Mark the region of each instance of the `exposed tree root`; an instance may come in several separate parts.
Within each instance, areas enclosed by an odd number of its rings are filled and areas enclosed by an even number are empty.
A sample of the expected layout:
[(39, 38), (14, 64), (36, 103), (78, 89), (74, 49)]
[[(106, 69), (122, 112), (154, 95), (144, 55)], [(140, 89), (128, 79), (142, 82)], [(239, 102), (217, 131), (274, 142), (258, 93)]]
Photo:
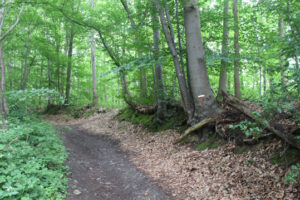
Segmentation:
[(191, 133), (196, 130), (200, 129), (206, 125), (213, 122), (216, 122), (216, 118), (207, 118), (203, 120), (191, 127), (186, 130), (184, 134), (175, 141), (174, 144), (180, 143), (182, 141)]

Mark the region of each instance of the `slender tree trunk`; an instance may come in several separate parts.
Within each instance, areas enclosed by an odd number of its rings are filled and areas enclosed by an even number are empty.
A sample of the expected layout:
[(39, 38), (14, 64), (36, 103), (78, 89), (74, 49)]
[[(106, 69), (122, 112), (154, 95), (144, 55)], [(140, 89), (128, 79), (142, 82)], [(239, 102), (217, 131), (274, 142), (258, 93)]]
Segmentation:
[(152, 7), (153, 9), (152, 13), (153, 31), (154, 54), (155, 60), (156, 61), (155, 68), (155, 80), (154, 78), (156, 93), (155, 91), (156, 96), (157, 106), (157, 117), (158, 121), (162, 121), (165, 119), (166, 115), (167, 107), (166, 108), (165, 89), (162, 68), (159, 62), (160, 48), (160, 30), (158, 17), (156, 8), (154, 2), (151, 2)]
[(228, 57), (228, 53), (229, 35), (229, 0), (224, 0), (223, 22), (223, 30), (222, 49), (221, 70), (220, 73), (219, 85), (218, 94), (218, 98), (220, 98), (222, 97), (221, 92), (227, 90), (226, 81), (227, 83), (227, 77), (228, 63), (227, 61)]
[(71, 83), (71, 79), (72, 63), (73, 47), (74, 32), (73, 27), (72, 27), (70, 31), (69, 50), (68, 48), (68, 64), (67, 71), (66, 88), (66, 95), (65, 104), (69, 104), (70, 102), (70, 95)]
[[(285, 63), (283, 55), (280, 55), (280, 61), (281, 83), (283, 88), (285, 88), (287, 83), (287, 81), (285, 76), (284, 61)], [(279, 31), (279, 35), (282, 39), (284, 36), (284, 26), (283, 22), (284, 24), (282, 17), (279, 17), (278, 26)]]
[(29, 78), (29, 67), (30, 67), (28, 63), (29, 56), (30, 52), (30, 35), (31, 33), (30, 26), (28, 23), (27, 29), (28, 27), (27, 33), (26, 48), (26, 52), (24, 64), (24, 71), (22, 75), (21, 83), (20, 88), (22, 90), (26, 89), (27, 85), (27, 82)]
[(56, 53), (57, 65), (56, 63), (57, 67), (56, 71), (57, 79), (57, 91), (58, 91), (62, 90), (59, 88), (61, 87), (60, 80), (60, 70), (61, 72), (60, 65), (61, 65), (60, 58), (60, 40), (57, 40), (56, 43)]
[[(186, 33), (186, 41), (188, 60), (188, 69), (190, 77), (191, 88), (195, 107), (195, 111), (193, 117), (195, 122), (203, 119), (216, 113), (218, 109), (209, 81), (206, 65), (205, 53), (202, 40), (200, 20), (198, 5), (198, 0), (189, 0), (184, 2), (184, 22)], [(198, 95), (205, 95), (205, 99), (198, 100)]]
[(264, 65), (263, 70), (263, 93), (265, 96), (267, 87), (266, 76), (266, 68)]
[(262, 71), (261, 58), (261, 54), (260, 47), (258, 47), (258, 57), (259, 71), (259, 95), (261, 98), (262, 94)]
[[(62, 85), (61, 90), (61, 96), (65, 96), (65, 72), (68, 65), (68, 61), (66, 62), (64, 62), (62, 69), (61, 84)], [(66, 28), (65, 33), (65, 41), (64, 50), (64, 54), (67, 58), (68, 55), (69, 43), (69, 39), (70, 35), (67, 27), (65, 24)]]
[[(93, 81), (93, 104), (94, 106), (98, 106), (98, 102), (97, 85), (97, 74), (96, 69), (95, 52), (95, 43), (94, 36), (94, 32), (92, 29), (91, 34), (91, 63), (92, 67)], [(91, 0), (91, 8), (94, 9), (94, 0)]]
[(187, 114), (188, 118), (188, 121), (191, 122), (193, 115), (194, 109), (193, 105), (193, 101), (189, 93), (189, 92), (188, 88), (186, 84), (185, 77), (182, 71), (178, 57), (178, 55), (175, 44), (173, 31), (172, 24), (167, 24), (166, 19), (163, 8), (162, 7), (158, 0), (154, 0), (159, 12), (161, 24), (162, 24), (163, 30), (170, 52), (171, 52), (175, 68), (180, 90), (182, 100), (184, 109)]
[(179, 48), (180, 62), (183, 74), (185, 74), (184, 66), (183, 51), (182, 42), (181, 35), (180, 31), (181, 31), (180, 27), (179, 14), (179, 5), (178, 0), (175, 1), (176, 5), (176, 15), (177, 31), (178, 46)]
[[(48, 79), (48, 89), (52, 89), (52, 80), (51, 65), (50, 60), (51, 59), (47, 58), (47, 65)], [(50, 95), (48, 98), (48, 108), (52, 103), (52, 101)]]
[(238, 13), (238, 9), (237, 0), (233, 0), (233, 6), (234, 24), (234, 49), (235, 53), (234, 66), (234, 92), (236, 97), (240, 99), (241, 98), (240, 87), (240, 59), (239, 40), (239, 28)]
[(231, 87), (231, 77), (229, 72), (227, 75), (227, 84), (229, 93), (230, 93)]
[(8, 108), (6, 98), (3, 96), (6, 90), (6, 73), (5, 68), (3, 54), (2, 43), (0, 40), (0, 60), (1, 78), (1, 88), (0, 86), (1, 92), (0, 102), (1, 101), (0, 109), (2, 116), (4, 120), (7, 118)]

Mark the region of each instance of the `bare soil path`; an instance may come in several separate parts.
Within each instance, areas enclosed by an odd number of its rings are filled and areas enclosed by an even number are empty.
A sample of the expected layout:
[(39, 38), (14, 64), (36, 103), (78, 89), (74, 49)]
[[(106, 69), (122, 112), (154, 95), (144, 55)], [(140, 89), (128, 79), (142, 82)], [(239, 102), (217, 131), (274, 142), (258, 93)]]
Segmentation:
[(67, 200), (165, 200), (172, 199), (157, 186), (152, 181), (148, 180), (144, 174), (137, 170), (135, 166), (128, 160), (128, 155), (120, 150), (118, 142), (117, 142), (104, 135), (92, 135), (79, 128), (78, 126), (71, 126), (72, 130), (66, 130), (63, 136), (64, 143), (69, 153), (67, 164), (70, 168), (71, 174), (71, 180)]

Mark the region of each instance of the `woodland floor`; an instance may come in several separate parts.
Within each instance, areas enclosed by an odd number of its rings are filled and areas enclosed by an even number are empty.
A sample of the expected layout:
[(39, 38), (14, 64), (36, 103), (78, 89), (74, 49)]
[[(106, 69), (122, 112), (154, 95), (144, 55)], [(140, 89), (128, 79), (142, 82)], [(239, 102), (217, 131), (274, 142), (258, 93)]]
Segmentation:
[[(66, 146), (70, 153), (68, 163), (72, 171), (68, 200), (87, 199), (129, 200), (138, 199), (168, 199), (167, 194), (171, 194), (172, 198), (177, 200), (224, 199), (267, 199), (300, 199), (300, 184), (284, 183), (283, 180), (286, 172), (282, 166), (270, 162), (270, 155), (276, 151), (282, 145), (280, 141), (274, 139), (263, 142), (258, 148), (239, 154), (233, 152), (235, 146), (231, 144), (224, 145), (214, 149), (208, 149), (201, 151), (193, 150), (189, 145), (176, 145), (172, 144), (180, 134), (173, 130), (153, 133), (147, 131), (141, 127), (112, 119), (117, 111), (111, 111), (95, 115), (86, 119), (75, 120), (66, 115), (55, 115), (47, 116), (46, 120), (53, 122), (57, 125), (66, 126), (71, 126), (72, 130), (65, 131), (64, 140)], [(162, 192), (161, 187), (166, 193)]]

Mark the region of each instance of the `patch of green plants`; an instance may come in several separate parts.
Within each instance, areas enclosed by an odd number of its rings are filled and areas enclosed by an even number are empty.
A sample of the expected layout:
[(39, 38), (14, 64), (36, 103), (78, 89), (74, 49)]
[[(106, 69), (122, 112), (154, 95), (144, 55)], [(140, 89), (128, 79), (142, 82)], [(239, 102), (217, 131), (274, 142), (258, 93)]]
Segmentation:
[(249, 165), (253, 165), (255, 163), (254, 159), (251, 158), (251, 159), (246, 160), (246, 164)]
[(296, 164), (291, 166), (290, 169), (289, 173), (287, 174), (285, 178), (285, 182), (292, 182), (297, 184), (298, 182), (299, 184), (300, 176), (300, 163), (298, 163)]
[(234, 129), (239, 129), (248, 137), (252, 136), (256, 138), (258, 138), (261, 133), (262, 133), (262, 129), (260, 128), (256, 122), (251, 122), (246, 120), (244, 121), (243, 121), (238, 124), (234, 125), (230, 125), (229, 128)]
[(14, 117), (9, 118), (5, 129), (0, 129), (0, 199), (5, 200), (17, 200), (15, 199), (26, 200), (36, 199), (43, 200), (61, 200), (65, 199), (67, 187), (67, 179), (66, 175), (68, 171), (67, 167), (64, 165), (67, 155), (66, 151), (59, 137), (59, 135), (51, 125), (45, 122), (43, 122), (32, 116), (28, 116), (22, 119)]

